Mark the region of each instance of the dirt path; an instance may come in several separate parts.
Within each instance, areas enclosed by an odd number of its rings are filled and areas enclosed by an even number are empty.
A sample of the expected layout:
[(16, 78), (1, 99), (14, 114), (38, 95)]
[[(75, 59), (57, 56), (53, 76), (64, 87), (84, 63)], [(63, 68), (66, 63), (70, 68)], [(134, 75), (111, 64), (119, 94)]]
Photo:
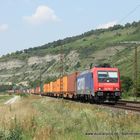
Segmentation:
[(18, 96), (16, 96), (12, 98), (5, 102), (4, 104), (12, 104), (16, 102), (16, 101), (20, 99), (20, 97)]

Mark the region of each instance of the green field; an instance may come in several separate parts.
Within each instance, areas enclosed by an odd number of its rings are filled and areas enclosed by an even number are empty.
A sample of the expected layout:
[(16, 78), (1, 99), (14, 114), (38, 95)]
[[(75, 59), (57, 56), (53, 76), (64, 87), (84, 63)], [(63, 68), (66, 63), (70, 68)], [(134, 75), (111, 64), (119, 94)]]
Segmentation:
[[(139, 140), (140, 136), (126, 135), (121, 135), (121, 133), (127, 133), (134, 132), (132, 133), (140, 132), (140, 124), (139, 126), (140, 118), (140, 114), (129, 111), (119, 110), (113, 110), (109, 108), (105, 108), (90, 104), (83, 104), (78, 102), (74, 102), (61, 99), (51, 98), (47, 97), (31, 96), (25, 96), (27, 97), (22, 97), (17, 101), (13, 104), (9, 105), (5, 105), (0, 101), (0, 114), (1, 112), (0, 121), (0, 139), (3, 140), (88, 140), (92, 139), (115, 140)], [(86, 133), (109, 133), (112, 135), (99, 136), (95, 135), (91, 136), (86, 135)]]

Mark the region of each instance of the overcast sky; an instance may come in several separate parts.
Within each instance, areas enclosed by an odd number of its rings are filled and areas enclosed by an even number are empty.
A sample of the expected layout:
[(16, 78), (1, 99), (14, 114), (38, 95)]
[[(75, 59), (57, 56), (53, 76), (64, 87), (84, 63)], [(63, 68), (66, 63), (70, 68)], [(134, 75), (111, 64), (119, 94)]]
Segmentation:
[[(136, 21), (140, 21), (140, 0), (80, 0), (0, 0), (0, 55), (6, 54), (18, 50), (22, 50), (26, 48), (34, 47), (42, 45), (55, 40), (62, 39), (66, 37), (77, 35), (92, 29), (101, 28), (106, 28), (115, 24), (124, 24), (128, 22)], [(129, 14), (129, 16), (126, 15)]]

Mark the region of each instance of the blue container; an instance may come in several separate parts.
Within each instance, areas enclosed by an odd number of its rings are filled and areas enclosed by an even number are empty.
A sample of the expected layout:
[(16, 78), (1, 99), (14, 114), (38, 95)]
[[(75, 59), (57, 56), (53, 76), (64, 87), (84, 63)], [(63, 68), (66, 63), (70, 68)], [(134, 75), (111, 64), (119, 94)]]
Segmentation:
[(93, 83), (93, 79), (92, 72), (88, 71), (86, 72), (84, 72), (80, 74), (77, 78), (77, 94), (83, 94), (87, 95), (92, 94), (94, 97)]

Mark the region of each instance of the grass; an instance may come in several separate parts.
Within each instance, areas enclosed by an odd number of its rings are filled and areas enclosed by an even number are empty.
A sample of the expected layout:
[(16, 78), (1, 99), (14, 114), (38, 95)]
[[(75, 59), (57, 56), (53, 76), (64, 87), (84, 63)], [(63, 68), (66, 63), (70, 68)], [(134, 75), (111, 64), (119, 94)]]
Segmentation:
[[(32, 139), (32, 134), (34, 131), (34, 117), (35, 117), (37, 113), (35, 109), (32, 107), (30, 102), (28, 102), (29, 100), (29, 98), (23, 98), (22, 97), (21, 102), (18, 102), (11, 105), (1, 105), (0, 108), (1, 115), (0, 120), (0, 138), (5, 140), (10, 139), (8, 140), (14, 139), (12, 140), (27, 139)], [(31, 99), (34, 100), (34, 98)]]
[[(86, 140), (95, 139), (112, 140), (125, 139), (129, 140), (134, 139), (138, 140), (140, 138), (137, 136), (125, 136), (119, 135), (119, 133), (126, 132), (140, 132), (140, 128), (139, 124), (140, 120), (139, 114), (134, 113), (129, 111), (112, 111), (111, 109), (98, 107), (99, 106), (88, 104), (82, 104), (77, 102), (67, 101), (60, 99), (48, 98), (44, 98), (37, 96), (28, 96), (25, 98), (22, 96), (21, 100), (11, 105), (1, 105), (0, 108), (1, 115), (0, 118), (0, 139), (5, 140), (41, 140)], [(89, 136), (85, 134), (93, 132), (97, 132), (101, 133), (105, 132), (112, 133), (112, 135), (104, 136)], [(117, 135), (113, 135), (114, 132)]]
[(0, 96), (0, 104), (2, 104), (9, 99), (13, 97), (12, 95), (5, 94), (1, 93)]
[[(139, 130), (140, 130), (138, 125), (134, 125), (138, 120), (138, 116), (127, 112), (113, 112), (110, 110), (105, 110), (92, 105), (84, 105), (80, 103), (67, 102), (58, 100), (57, 103), (57, 107), (52, 101), (48, 103), (46, 102), (42, 102), (41, 104), (37, 103), (37, 106), (35, 103), (35, 107), (37, 107), (39, 111), (41, 108), (44, 115), (38, 120), (42, 121), (42, 117), (46, 119), (42, 122), (45, 122), (51, 126), (52, 132), (52, 139), (82, 139), (93, 139), (91, 138), (86, 136), (85, 133), (88, 132), (108, 132), (112, 133), (119, 132), (117, 133), (126, 132), (133, 132)], [(125, 137), (122, 137), (118, 135), (113, 136), (112, 134), (112, 136), (104, 137), (101, 136), (102, 139), (125, 139)], [(44, 105), (44, 103), (46, 107), (49, 103), (49, 107), (45, 109), (42, 109)]]
[(132, 92), (133, 94), (132, 90), (129, 92), (127, 92), (123, 93), (122, 99), (132, 101), (136, 101), (140, 102), (140, 97), (132, 96)]

